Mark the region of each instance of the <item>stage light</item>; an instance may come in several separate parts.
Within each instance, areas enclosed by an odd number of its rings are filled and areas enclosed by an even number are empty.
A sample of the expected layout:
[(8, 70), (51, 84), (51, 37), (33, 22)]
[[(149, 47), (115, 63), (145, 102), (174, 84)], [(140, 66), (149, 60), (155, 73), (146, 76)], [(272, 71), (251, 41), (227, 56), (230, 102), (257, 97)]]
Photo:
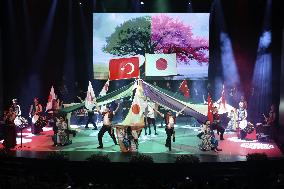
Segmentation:
[(79, 5), (82, 5), (81, 1), (80, 3), (79, 1)]
[(144, 2), (142, 1), (139, 3), (142, 5), (144, 5)]

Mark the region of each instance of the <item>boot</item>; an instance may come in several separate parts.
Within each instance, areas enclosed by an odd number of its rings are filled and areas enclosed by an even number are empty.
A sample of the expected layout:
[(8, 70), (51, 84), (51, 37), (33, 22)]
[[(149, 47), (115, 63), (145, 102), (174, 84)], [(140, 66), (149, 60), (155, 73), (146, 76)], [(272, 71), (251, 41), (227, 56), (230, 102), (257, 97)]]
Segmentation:
[(224, 140), (223, 133), (220, 135), (220, 140)]

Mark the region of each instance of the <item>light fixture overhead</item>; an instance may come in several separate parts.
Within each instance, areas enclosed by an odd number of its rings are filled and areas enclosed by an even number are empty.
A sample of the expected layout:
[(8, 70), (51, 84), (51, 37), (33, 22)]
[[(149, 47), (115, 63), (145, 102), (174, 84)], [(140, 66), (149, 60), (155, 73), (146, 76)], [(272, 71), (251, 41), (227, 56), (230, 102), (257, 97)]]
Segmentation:
[(142, 1), (139, 3), (142, 5), (144, 5), (144, 2)]

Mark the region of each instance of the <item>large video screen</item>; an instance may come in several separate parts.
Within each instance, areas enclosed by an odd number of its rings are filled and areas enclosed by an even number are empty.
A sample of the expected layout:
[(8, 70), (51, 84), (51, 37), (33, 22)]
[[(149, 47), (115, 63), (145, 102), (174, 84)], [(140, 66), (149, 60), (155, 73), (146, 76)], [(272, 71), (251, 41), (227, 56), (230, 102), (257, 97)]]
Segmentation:
[(176, 63), (177, 75), (160, 79), (178, 80), (183, 79), (206, 79), (208, 76), (209, 50), (209, 13), (93, 13), (93, 59), (94, 79), (108, 79), (109, 73), (109, 61), (115, 58), (139, 56), (139, 61), (141, 78), (143, 78), (143, 72), (145, 60), (145, 54), (176, 54)]

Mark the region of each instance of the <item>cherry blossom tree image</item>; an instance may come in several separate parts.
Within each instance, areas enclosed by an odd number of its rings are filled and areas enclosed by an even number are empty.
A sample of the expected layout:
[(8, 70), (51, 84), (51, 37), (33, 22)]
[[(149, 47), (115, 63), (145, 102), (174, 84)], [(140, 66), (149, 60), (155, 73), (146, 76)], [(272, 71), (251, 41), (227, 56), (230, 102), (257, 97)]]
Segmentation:
[(176, 19), (170, 17), (166, 15), (160, 14), (162, 15), (157, 15), (152, 17), (151, 42), (152, 46), (154, 46), (154, 52), (157, 53), (166, 53), (164, 54), (176, 53), (179, 60), (185, 64), (189, 64), (190, 60), (195, 59), (200, 64), (209, 62), (208, 53), (205, 52), (209, 50), (208, 40), (198, 37), (193, 36), (192, 30), (191, 26), (183, 24), (182, 22)]

